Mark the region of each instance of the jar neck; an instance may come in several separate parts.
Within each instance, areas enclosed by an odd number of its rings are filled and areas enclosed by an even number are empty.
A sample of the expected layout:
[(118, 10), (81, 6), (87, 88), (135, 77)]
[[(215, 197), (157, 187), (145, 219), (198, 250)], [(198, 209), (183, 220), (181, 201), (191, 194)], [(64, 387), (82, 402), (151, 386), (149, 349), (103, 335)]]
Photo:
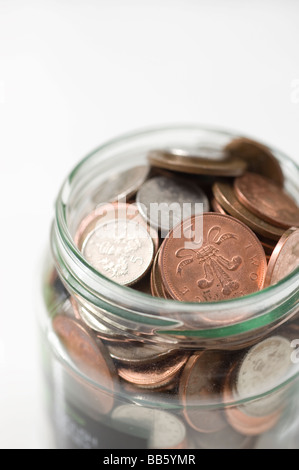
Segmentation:
[[(104, 178), (116, 162), (114, 156), (120, 153), (124, 154), (132, 147), (139, 155), (142, 151), (146, 155), (148, 148), (153, 147), (151, 134), (157, 135), (166, 131), (165, 140), (175, 131), (177, 136), (178, 130), (166, 128), (128, 136), (116, 141), (112, 141), (98, 149), (90, 155), (73, 170), (63, 186), (57, 199), (55, 219), (52, 227), (51, 240), (52, 251), (57, 270), (69, 292), (97, 316), (126, 332), (131, 331), (133, 335), (149, 337), (153, 335), (183, 344), (206, 343), (212, 346), (221, 340), (223, 344), (235, 339), (254, 334), (258, 331), (270, 330), (290, 316), (295, 314), (298, 309), (299, 294), (298, 290), (299, 280), (299, 269), (278, 284), (246, 297), (220, 302), (188, 303), (156, 298), (117, 284), (97, 272), (85, 259), (75, 245), (73, 240), (74, 232), (83, 215), (94, 208), (81, 201), (92, 201), (91, 193), (98, 188), (99, 177)], [(217, 135), (230, 139), (236, 135), (204, 130), (213, 134), (211, 138)], [(287, 167), (293, 165), (299, 179), (299, 170), (291, 160), (287, 159)], [(126, 159), (122, 159), (120, 165), (128, 165)], [(188, 137), (188, 128), (184, 128), (184, 136)], [(198, 128), (190, 127), (191, 133)], [(284, 161), (287, 157), (277, 156)]]

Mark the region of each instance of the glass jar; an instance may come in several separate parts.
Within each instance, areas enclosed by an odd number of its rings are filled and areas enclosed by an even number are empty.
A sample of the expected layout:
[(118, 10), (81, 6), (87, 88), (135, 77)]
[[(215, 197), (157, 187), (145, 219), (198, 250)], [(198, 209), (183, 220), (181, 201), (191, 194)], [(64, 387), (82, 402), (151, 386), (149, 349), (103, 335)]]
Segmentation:
[[(144, 163), (149, 150), (162, 147), (184, 148), (206, 143), (221, 147), (240, 135), (194, 126), (161, 127), (123, 136), (99, 147), (80, 162), (67, 177), (57, 198), (55, 216), (51, 233), (51, 252), (44, 266), (42, 303), (39, 318), (44, 377), (47, 391), (46, 405), (56, 448), (187, 448), (299, 448), (299, 390), (296, 339), (299, 335), (299, 269), (274, 286), (241, 298), (219, 302), (187, 303), (153, 297), (143, 292), (119, 285), (101, 275), (86, 261), (74, 244), (73, 238), (80, 221), (98, 205), (98, 186), (114, 174)], [(270, 148), (282, 166), (287, 191), (299, 202), (299, 167), (280, 151)], [(75, 327), (71, 332), (63, 322), (66, 317)], [(63, 341), (56, 331), (62, 331)]]

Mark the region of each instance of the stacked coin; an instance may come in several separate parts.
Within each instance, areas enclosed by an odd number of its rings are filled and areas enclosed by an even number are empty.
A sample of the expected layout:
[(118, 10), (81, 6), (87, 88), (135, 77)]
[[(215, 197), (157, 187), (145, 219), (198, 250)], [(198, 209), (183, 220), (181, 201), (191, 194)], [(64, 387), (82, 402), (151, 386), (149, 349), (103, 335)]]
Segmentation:
[[(224, 148), (202, 145), (195, 149), (182, 149), (174, 148), (153, 150), (148, 153), (149, 165), (134, 167), (123, 173), (116, 174), (98, 188), (94, 200), (101, 203), (82, 220), (75, 235), (75, 242), (90, 264), (102, 274), (120, 284), (130, 286), (157, 297), (194, 302), (217, 301), (244, 296), (276, 283), (297, 267), (299, 263), (298, 247), (299, 207), (283, 188), (283, 174), (278, 161), (268, 148), (261, 144), (247, 139), (236, 139)], [(124, 202), (125, 197), (130, 197), (130, 203)]]
[[(277, 388), (277, 384), (286, 381), (292, 369), (289, 341), (281, 334), (270, 335), (255, 345), (232, 352), (216, 350), (198, 350), (188, 351), (172, 350), (161, 344), (129, 340), (124, 337), (111, 338), (95, 323), (88, 326), (81, 306), (73, 301), (66, 309), (69, 314), (58, 314), (53, 321), (53, 327), (75, 366), (80, 372), (77, 382), (73, 376), (73, 391), (77, 390), (80, 405), (88, 408), (90, 414), (100, 420), (105, 416), (105, 422), (131, 433), (145, 433), (149, 440), (149, 447), (181, 448), (192, 447), (224, 447), (241, 448), (254, 445), (253, 437), (269, 430), (278, 422), (284, 410), (286, 388)], [(172, 428), (171, 434), (160, 436), (161, 430), (169, 428), (167, 422)], [(83, 382), (83, 376), (87, 376), (92, 382)], [(74, 308), (73, 315), (68, 311), (71, 304)], [(123, 400), (129, 401), (130, 405), (123, 405)], [(166, 408), (168, 412), (162, 411), (161, 406)], [(95, 407), (94, 414), (90, 408)]]

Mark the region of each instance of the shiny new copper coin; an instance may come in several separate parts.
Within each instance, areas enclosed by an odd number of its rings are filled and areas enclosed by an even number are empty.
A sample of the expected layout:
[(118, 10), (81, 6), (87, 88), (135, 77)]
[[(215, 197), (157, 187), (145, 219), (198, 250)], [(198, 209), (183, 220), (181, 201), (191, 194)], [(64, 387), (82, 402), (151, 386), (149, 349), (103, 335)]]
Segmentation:
[(186, 353), (170, 353), (167, 358), (163, 354), (161, 360), (157, 360), (145, 365), (120, 366), (118, 369), (118, 373), (121, 378), (140, 387), (147, 388), (159, 388), (171, 382), (181, 369), (189, 357)]
[(53, 320), (53, 329), (60, 339), (71, 359), (81, 372), (98, 384), (101, 387), (107, 391), (107, 393), (101, 393), (101, 400), (99, 400), (99, 406), (103, 412), (108, 413), (112, 408), (114, 400), (113, 396), (117, 377), (116, 370), (108, 352), (102, 342), (85, 326), (77, 320), (64, 315), (57, 315)]
[(224, 149), (231, 157), (237, 157), (243, 159), (247, 162), (249, 171), (265, 176), (277, 183), (279, 186), (283, 186), (284, 180), (284, 176), (278, 160), (277, 160), (268, 147), (260, 143), (247, 138), (236, 138), (227, 145)]
[(285, 233), (279, 241), (270, 258), (266, 275), (265, 285), (267, 286), (272, 285), (277, 283), (289, 274), (299, 267), (299, 229), (293, 227), (286, 231)]
[(191, 356), (185, 366), (180, 379), (179, 390), (180, 399), (184, 407), (183, 412), (186, 420), (190, 426), (198, 431), (205, 433), (212, 433), (221, 430), (227, 426), (223, 411), (216, 409), (205, 409), (203, 405), (213, 404), (213, 400), (217, 403), (221, 394), (221, 381), (214, 379), (222, 376), (223, 358), (220, 352), (216, 351), (204, 351)]
[(213, 186), (213, 193), (215, 198), (228, 214), (238, 219), (252, 229), (256, 233), (272, 240), (277, 240), (284, 234), (284, 229), (280, 228), (268, 223), (262, 219), (256, 216), (244, 206), (240, 203), (235, 194), (232, 186), (228, 183), (220, 182), (216, 182)]
[(299, 208), (295, 201), (276, 184), (272, 181), (260, 175), (253, 173), (247, 173), (242, 176), (235, 179), (234, 186), (236, 195), (240, 202), (253, 213), (264, 220), (279, 227), (288, 228), (294, 226), (299, 227)]
[(181, 149), (164, 149), (160, 150), (153, 150), (149, 152), (148, 159), (151, 165), (161, 168), (183, 173), (203, 175), (226, 176), (238, 176), (244, 173), (247, 167), (247, 163), (243, 160), (237, 157), (227, 158), (219, 160), (216, 160), (212, 158), (206, 158), (200, 154), (191, 153), (187, 150)]
[[(240, 221), (229, 216), (215, 213), (204, 213), (201, 219), (196, 216), (176, 227), (164, 241), (161, 250), (161, 272), (164, 285), (172, 297), (178, 300), (196, 302), (217, 301), (240, 297), (262, 289), (265, 277), (267, 265), (264, 250), (256, 236), (251, 230)], [(202, 225), (203, 240), (199, 231)]]

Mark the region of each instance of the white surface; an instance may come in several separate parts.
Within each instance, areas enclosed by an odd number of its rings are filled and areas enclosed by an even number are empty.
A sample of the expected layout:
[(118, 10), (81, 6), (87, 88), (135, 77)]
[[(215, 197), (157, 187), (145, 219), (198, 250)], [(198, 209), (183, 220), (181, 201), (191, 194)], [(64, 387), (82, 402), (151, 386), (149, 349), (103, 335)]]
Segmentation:
[(240, 130), (279, 147), (299, 161), (299, 30), (298, 26), (299, 4), (296, 0), (233, 1), (167, 0), (136, 1), (106, 0), (32, 1), (0, 0), (0, 163), (1, 226), (0, 237), (2, 249), (0, 267), (1, 304), (0, 327), (0, 447), (25, 448), (39, 447), (43, 445), (37, 421), (40, 414), (39, 388), (34, 301), (40, 286), (36, 274), (48, 235), (55, 197), (62, 180), (77, 161), (89, 151), (106, 139), (129, 130), (150, 125), (173, 122), (197, 122)]

